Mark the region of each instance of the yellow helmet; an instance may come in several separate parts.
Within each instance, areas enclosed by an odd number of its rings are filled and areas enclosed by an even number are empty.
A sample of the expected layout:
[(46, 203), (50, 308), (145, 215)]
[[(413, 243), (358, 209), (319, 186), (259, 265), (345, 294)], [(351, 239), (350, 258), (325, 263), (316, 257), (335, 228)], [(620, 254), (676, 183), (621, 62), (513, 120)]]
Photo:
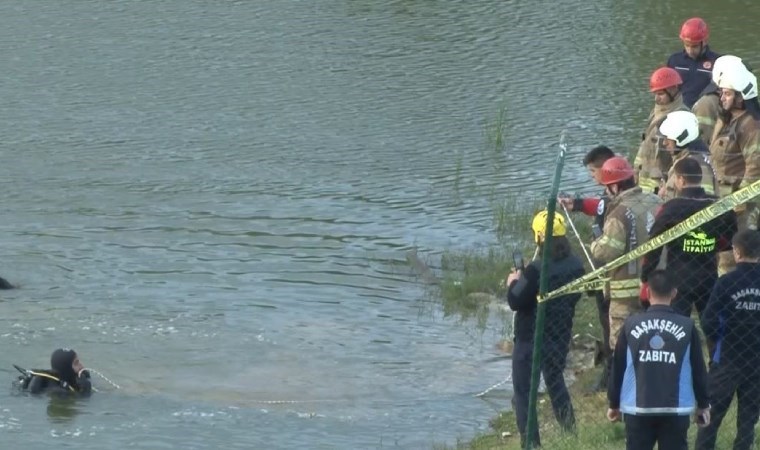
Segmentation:
[[(536, 243), (540, 243), (539, 237), (543, 237), (546, 235), (546, 231), (548, 211), (544, 210), (536, 214), (532, 223), (532, 229), (534, 233), (534, 238)], [(564, 219), (559, 213), (555, 213), (553, 222), (552, 231), (552, 236), (565, 236), (566, 232), (566, 228)]]

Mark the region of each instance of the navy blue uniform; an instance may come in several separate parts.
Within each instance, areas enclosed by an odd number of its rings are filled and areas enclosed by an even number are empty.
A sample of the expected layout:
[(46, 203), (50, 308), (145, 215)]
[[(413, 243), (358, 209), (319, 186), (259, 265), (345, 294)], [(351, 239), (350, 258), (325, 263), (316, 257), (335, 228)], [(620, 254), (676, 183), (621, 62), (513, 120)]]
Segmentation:
[[(700, 316), (705, 308), (713, 286), (717, 280), (717, 252), (729, 249), (731, 239), (736, 232), (738, 227), (735, 212), (729, 211), (664, 246), (667, 255), (666, 266), (677, 280), (678, 294), (671, 304), (674, 309), (683, 315), (690, 316), (694, 304)], [(657, 214), (649, 234), (650, 240), (682, 222), (691, 216), (714, 203), (719, 198), (707, 194), (702, 187), (686, 187), (676, 197), (663, 204)], [(642, 270), (642, 281), (646, 282), (650, 273), (658, 267), (664, 248), (660, 247), (645, 255)]]
[(616, 345), (608, 393), (609, 407), (620, 410), (625, 416), (627, 450), (653, 449), (655, 443), (659, 442), (659, 449), (688, 450), (687, 434), (691, 413), (697, 408), (708, 408), (707, 375), (698, 331), (692, 319), (679, 314), (668, 305), (652, 305), (644, 312), (635, 314), (627, 318)]
[[(541, 261), (537, 260), (525, 267), (521, 277), (510, 285), (507, 294), (507, 299), (510, 307), (515, 313), (514, 345), (512, 358), (513, 386), (513, 404), (518, 426), (522, 439), (527, 439), (526, 432), (534, 334)], [(546, 310), (546, 324), (541, 362), (541, 369), (555, 416), (564, 429), (574, 429), (575, 419), (571, 400), (564, 378), (564, 369), (571, 339), (573, 319), (575, 307), (581, 294), (570, 294), (547, 301)], [(582, 263), (574, 254), (560, 260), (550, 262), (548, 266), (548, 281), (549, 291), (558, 288), (582, 276), (585, 272)], [(541, 445), (537, 429), (531, 438), (535, 445)]]
[(712, 406), (712, 419), (709, 426), (699, 430), (696, 448), (700, 450), (714, 449), (718, 430), (735, 394), (738, 398), (737, 429), (733, 450), (744, 450), (752, 448), (754, 441), (754, 427), (760, 417), (760, 263), (739, 262), (733, 271), (721, 277), (715, 285), (701, 321), (703, 330), (712, 350), (709, 383)]
[(684, 104), (690, 109), (698, 99), (702, 92), (712, 80), (712, 68), (715, 61), (720, 55), (710, 50), (709, 46), (705, 46), (703, 53), (695, 60), (689, 57), (685, 50), (672, 54), (667, 62), (667, 66), (677, 70), (683, 80), (683, 84), (681, 88)]

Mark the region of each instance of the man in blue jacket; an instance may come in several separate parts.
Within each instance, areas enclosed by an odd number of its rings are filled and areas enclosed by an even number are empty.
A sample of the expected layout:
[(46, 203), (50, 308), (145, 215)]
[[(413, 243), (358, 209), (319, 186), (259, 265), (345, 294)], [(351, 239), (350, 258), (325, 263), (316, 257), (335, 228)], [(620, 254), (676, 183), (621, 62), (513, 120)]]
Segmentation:
[(690, 415), (696, 410), (697, 423), (701, 425), (708, 424), (710, 419), (706, 370), (698, 331), (693, 320), (676, 312), (669, 304), (677, 294), (674, 279), (664, 270), (655, 270), (649, 276), (648, 286), (650, 307), (645, 311), (628, 317), (620, 334), (613, 356), (613, 364), (608, 392), (609, 408), (607, 415), (610, 421), (619, 420), (622, 412), (625, 421), (627, 450), (652, 450), (657, 442), (660, 449), (688, 450), (687, 434), (690, 423)]
[(711, 352), (711, 364), (709, 376), (709, 388), (714, 411), (714, 422), (698, 432), (696, 450), (714, 449), (718, 430), (735, 394), (738, 398), (737, 430), (733, 450), (747, 450), (753, 447), (755, 439), (755, 425), (760, 417), (760, 231), (746, 230), (736, 234), (732, 240), (734, 257), (737, 263), (736, 269), (721, 277), (715, 285), (701, 321)]
[(683, 43), (684, 49), (670, 56), (667, 62), (667, 66), (677, 70), (683, 81), (681, 88), (684, 104), (690, 109), (711, 81), (713, 64), (720, 55), (710, 50), (707, 41), (709, 34), (709, 29), (705, 21), (697, 16), (689, 19), (683, 23), (679, 36)]

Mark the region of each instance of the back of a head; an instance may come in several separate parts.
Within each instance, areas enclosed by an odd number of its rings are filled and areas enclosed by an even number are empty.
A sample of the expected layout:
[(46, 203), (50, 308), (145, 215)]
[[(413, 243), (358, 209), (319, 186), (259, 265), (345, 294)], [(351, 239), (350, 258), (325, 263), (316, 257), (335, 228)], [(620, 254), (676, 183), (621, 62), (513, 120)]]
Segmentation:
[(742, 258), (753, 260), (760, 258), (760, 231), (747, 229), (739, 232), (735, 234), (732, 240), (732, 244), (733, 246)]
[(647, 279), (650, 295), (650, 303), (655, 304), (669, 304), (671, 297), (676, 286), (675, 280), (668, 271), (661, 269), (656, 269), (649, 275)]
[(75, 351), (71, 349), (59, 348), (52, 353), (51, 358), (51, 368), (56, 372), (57, 372), (60, 378), (65, 381), (70, 382), (75, 379), (76, 374), (74, 372), (72, 365), (77, 355)]
[(682, 176), (688, 185), (699, 185), (702, 180), (702, 169), (699, 163), (695, 159), (687, 157), (676, 162), (673, 167), (674, 173), (678, 176)]
[[(541, 243), (547, 234), (548, 220), (548, 210), (542, 210), (535, 215), (532, 221), (532, 229), (534, 233), (534, 238), (536, 243)], [(566, 232), (565, 220), (560, 214), (556, 213), (553, 215), (552, 232), (552, 236), (565, 236)]]
[(583, 165), (587, 166), (591, 165), (597, 168), (601, 168), (604, 163), (609, 159), (615, 156), (614, 152), (606, 146), (601, 145), (591, 149), (584, 157), (583, 161)]

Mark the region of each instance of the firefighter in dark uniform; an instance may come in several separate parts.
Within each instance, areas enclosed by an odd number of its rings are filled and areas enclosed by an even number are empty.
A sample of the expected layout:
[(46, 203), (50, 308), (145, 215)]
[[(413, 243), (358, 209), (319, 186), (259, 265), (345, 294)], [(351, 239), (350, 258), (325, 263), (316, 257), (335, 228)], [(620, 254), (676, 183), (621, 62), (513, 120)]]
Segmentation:
[[(603, 369), (598, 384), (592, 388), (595, 390), (605, 390), (608, 383), (608, 372), (611, 354), (610, 341), (609, 308), (610, 300), (604, 294), (603, 289), (589, 294), (595, 297), (602, 333), (602, 345), (601, 354), (595, 363), (602, 365)], [(574, 198), (561, 196), (557, 200), (569, 211), (579, 211), (594, 218), (594, 230), (603, 230), (605, 216), (609, 199), (605, 191), (600, 197), (581, 198), (577, 196)], [(606, 161), (615, 156), (614, 152), (606, 146), (597, 146), (590, 150), (583, 159), (583, 163), (594, 180), (601, 185), (601, 168)], [(599, 236), (593, 235), (592, 240)]]
[[(692, 305), (696, 306), (697, 312), (701, 315), (707, 304), (711, 290), (717, 279), (717, 253), (730, 248), (730, 241), (737, 230), (736, 216), (732, 210), (690, 231), (681, 237), (665, 245), (665, 266), (677, 280), (678, 292), (670, 307), (687, 317), (691, 315)], [(649, 237), (654, 238), (682, 222), (694, 214), (717, 201), (717, 197), (706, 193), (700, 185), (702, 180), (702, 169), (698, 161), (692, 158), (679, 159), (674, 167), (675, 183), (677, 197), (664, 203), (656, 215)], [(646, 284), (649, 275), (662, 263), (663, 246), (645, 255), (641, 280)]]
[(702, 327), (711, 349), (711, 358), (709, 378), (709, 388), (713, 411), (714, 421), (706, 428), (699, 430), (695, 449), (700, 450), (714, 449), (718, 430), (735, 394), (738, 398), (737, 429), (733, 450), (747, 450), (753, 448), (755, 440), (755, 425), (760, 417), (760, 231), (746, 230), (736, 234), (733, 239), (733, 252), (737, 265), (734, 271), (722, 276), (715, 285), (701, 321)]
[[(509, 306), (515, 313), (514, 345), (512, 358), (513, 404), (517, 424), (523, 445), (528, 438), (526, 433), (534, 335), (541, 263), (540, 258), (530, 263), (523, 271), (513, 271), (507, 278), (507, 299)], [(556, 419), (565, 431), (575, 430), (575, 418), (570, 396), (564, 378), (564, 372), (571, 339), (575, 307), (581, 296), (578, 292), (550, 300), (546, 306), (546, 323), (550, 325), (544, 330), (544, 343), (541, 361), (541, 370)], [(548, 263), (548, 287), (551, 291), (582, 276), (585, 272), (582, 261), (573, 254), (566, 233), (564, 218), (555, 213), (552, 225), (551, 259)], [(547, 227), (547, 211), (541, 211), (534, 218), (532, 226), (536, 243), (542, 251)], [(530, 440), (535, 447), (541, 445), (537, 428)]]
[(613, 366), (608, 393), (609, 407), (607, 414), (609, 420), (616, 421), (624, 414), (627, 450), (653, 450), (657, 442), (660, 450), (688, 450), (687, 436), (691, 414), (695, 412), (695, 420), (700, 427), (710, 423), (710, 409), (707, 387), (707, 376), (699, 334), (694, 321), (677, 313), (669, 304), (676, 295), (675, 284), (670, 274), (661, 269), (650, 273), (648, 289), (651, 306), (644, 312), (634, 314), (627, 319), (618, 339), (614, 353)]
[(709, 34), (709, 28), (703, 19), (694, 16), (683, 23), (679, 35), (685, 49), (670, 56), (667, 62), (667, 66), (677, 70), (683, 80), (683, 84), (681, 88), (684, 103), (689, 109), (693, 106), (702, 92), (708, 85), (711, 80), (713, 65), (715, 61), (720, 55), (710, 50), (707, 41)]

